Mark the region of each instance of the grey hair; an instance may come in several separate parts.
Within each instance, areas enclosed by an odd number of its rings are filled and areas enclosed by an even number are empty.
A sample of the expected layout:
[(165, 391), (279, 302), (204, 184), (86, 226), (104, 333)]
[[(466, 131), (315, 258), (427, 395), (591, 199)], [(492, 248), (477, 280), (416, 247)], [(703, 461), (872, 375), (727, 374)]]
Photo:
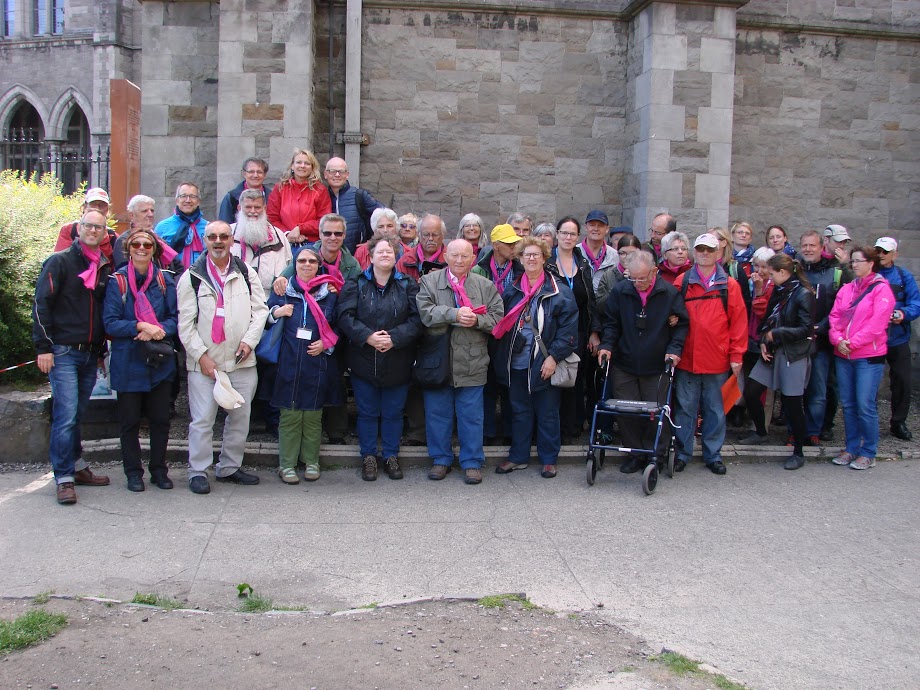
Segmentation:
[(129, 201), (127, 205), (127, 211), (131, 213), (137, 210), (137, 207), (141, 204), (155, 204), (155, 200), (149, 196), (143, 195), (134, 195)]
[(642, 249), (631, 253), (625, 259), (624, 267), (628, 270), (632, 271), (639, 264), (643, 265), (651, 270), (656, 268), (657, 264), (654, 255), (647, 250)]
[(765, 263), (777, 253), (772, 249), (766, 246), (762, 246), (755, 251), (752, 257), (752, 263), (759, 260)]
[(556, 229), (553, 223), (545, 222), (537, 226), (532, 232), (532, 236), (539, 237), (543, 235), (549, 235), (554, 245), (557, 237)]
[(420, 236), (421, 234), (422, 226), (426, 220), (430, 218), (434, 218), (438, 220), (440, 227), (442, 238), (446, 239), (446, 226), (442, 218), (434, 214), (429, 213), (425, 213), (419, 218), (418, 223), (418, 229)]
[(347, 221), (343, 216), (333, 213), (328, 213), (321, 217), (318, 228), (321, 234), (324, 230), (326, 225), (331, 222), (338, 222), (342, 224), (343, 230), (347, 230)]
[(490, 235), (486, 230), (484, 223), (481, 217), (474, 213), (468, 213), (462, 217), (459, 223), (458, 232), (455, 239), (465, 239), (463, 235), (463, 229), (464, 225), (472, 223), (478, 225), (480, 229), (480, 237), (478, 244), (480, 249), (491, 244)]
[(674, 243), (678, 241), (683, 241), (689, 251), (690, 245), (688, 237), (685, 233), (676, 230), (666, 234), (662, 239), (661, 244), (661, 250), (662, 254), (671, 249)]
[(254, 200), (258, 199), (264, 203), (264, 199), (263, 192), (259, 190), (251, 189), (246, 189), (239, 195), (239, 202), (241, 206), (244, 200), (250, 199)]
[(533, 228), (533, 221), (531, 217), (527, 214), (520, 211), (516, 211), (509, 215), (506, 221), (506, 224), (513, 225), (514, 222), (528, 221)]
[(399, 219), (396, 213), (392, 209), (386, 208), (378, 208), (371, 214), (371, 227), (373, 231), (376, 231), (379, 222), (382, 217), (390, 218), (394, 224), (398, 227), (399, 223)]
[(200, 194), (200, 190), (199, 186), (195, 183), (190, 181), (181, 181), (177, 186), (175, 196), (177, 199), (179, 195), (179, 190), (184, 186), (189, 186), (195, 188), (197, 194)]

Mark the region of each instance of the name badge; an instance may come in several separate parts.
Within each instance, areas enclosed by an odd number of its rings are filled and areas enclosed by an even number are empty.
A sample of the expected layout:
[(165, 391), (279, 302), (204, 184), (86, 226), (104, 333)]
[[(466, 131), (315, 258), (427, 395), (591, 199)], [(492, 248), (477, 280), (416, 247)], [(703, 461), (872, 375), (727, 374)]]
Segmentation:
[(215, 311), (215, 316), (220, 317), (224, 317), (225, 315), (225, 311), (223, 307), (217, 307)]
[(297, 330), (296, 337), (299, 339), (312, 340), (312, 330), (305, 328), (298, 328)]

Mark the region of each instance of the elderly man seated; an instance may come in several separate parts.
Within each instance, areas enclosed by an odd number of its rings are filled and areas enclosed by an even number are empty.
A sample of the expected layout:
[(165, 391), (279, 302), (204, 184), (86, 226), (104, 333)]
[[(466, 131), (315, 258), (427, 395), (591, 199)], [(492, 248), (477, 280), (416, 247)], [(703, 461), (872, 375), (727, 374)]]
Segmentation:
[[(613, 379), (613, 397), (619, 400), (658, 400), (660, 379), (666, 360), (675, 365), (680, 361), (689, 321), (684, 301), (677, 288), (658, 275), (654, 254), (646, 250), (640, 250), (629, 255), (625, 262), (629, 277), (615, 285), (608, 296), (606, 306), (607, 319), (598, 353), (599, 363), (610, 359)], [(650, 420), (624, 416), (619, 421), (624, 447), (650, 449), (655, 437), (655, 426)], [(631, 453), (620, 469), (626, 474), (642, 470), (647, 463), (644, 455)], [(656, 449), (663, 453), (666, 449)]]

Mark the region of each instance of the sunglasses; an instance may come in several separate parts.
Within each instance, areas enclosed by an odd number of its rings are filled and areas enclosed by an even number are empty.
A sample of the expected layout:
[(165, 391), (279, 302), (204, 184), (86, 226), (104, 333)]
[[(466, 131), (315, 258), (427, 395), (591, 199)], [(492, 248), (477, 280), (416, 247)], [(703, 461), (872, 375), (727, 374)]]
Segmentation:
[(214, 234), (210, 234), (206, 236), (206, 239), (212, 242), (219, 241), (226, 241), (232, 238), (230, 234), (222, 234), (218, 235)]
[(891, 251), (884, 249), (880, 247), (876, 247), (877, 250), (881, 253), (886, 255), (891, 253)]
[(406, 229), (417, 229), (417, 225), (415, 224), (405, 223), (401, 223), (399, 228)]
[(701, 245), (694, 248), (696, 252), (709, 253), (715, 253), (717, 250), (714, 248), (703, 245)]
[(318, 260), (314, 258), (305, 258), (303, 259), (298, 259), (295, 263), (302, 264), (318, 264)]
[(150, 242), (132, 241), (129, 246), (134, 249), (149, 249), (153, 248), (154, 244)]
[(321, 234), (325, 237), (342, 237), (346, 234), (342, 231), (323, 231)]

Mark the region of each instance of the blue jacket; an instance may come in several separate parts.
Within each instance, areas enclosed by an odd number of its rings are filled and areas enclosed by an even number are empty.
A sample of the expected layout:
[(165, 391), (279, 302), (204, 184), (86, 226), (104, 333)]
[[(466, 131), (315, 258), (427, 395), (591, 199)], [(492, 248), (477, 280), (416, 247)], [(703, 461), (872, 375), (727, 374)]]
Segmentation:
[[(340, 191), (338, 197), (327, 187), (332, 206), (332, 211), (344, 217), (346, 221), (346, 233), (343, 245), (354, 255), (358, 244), (366, 241), (371, 237), (370, 218), (375, 210), (384, 206), (365, 190), (351, 186), (347, 181)], [(356, 198), (360, 194), (362, 198), (365, 215), (361, 215)]]
[[(337, 406), (345, 402), (341, 400), (337, 359), (330, 347), (317, 356), (308, 355), (307, 349), (319, 336), (319, 329), (296, 281), (290, 280), (284, 297), (280, 297), (273, 292), (268, 301), (269, 310), (287, 304), (294, 304), (293, 316), (284, 318), (282, 338), (275, 382), (271, 404), (279, 408), (299, 410), (320, 410), (325, 406)], [(328, 284), (322, 284), (313, 294), (330, 325), (334, 324), (334, 317), (337, 295), (328, 290)], [(310, 340), (296, 338), (300, 327), (313, 332)]]
[(881, 268), (879, 273), (888, 281), (895, 298), (895, 309), (904, 311), (904, 321), (899, 324), (890, 324), (888, 330), (888, 347), (909, 343), (911, 335), (911, 322), (920, 316), (920, 291), (913, 275), (908, 271), (897, 266), (893, 266), (889, 268)]
[[(572, 290), (560, 279), (546, 271), (545, 280), (536, 299), (538, 317), (532, 320), (531, 325), (536, 330), (541, 309), (543, 321), (540, 333), (547, 351), (558, 363), (574, 352), (578, 344), (578, 325), (579, 313)], [(514, 327), (498, 341), (493, 358), (493, 366), (499, 382), (506, 386), (510, 386), (512, 352), (514, 339), (518, 337), (518, 328)], [(542, 379), (541, 370), (545, 358), (535, 341), (531, 350), (529, 374), (529, 388), (531, 392), (541, 390), (551, 386), (550, 381)], [(506, 314), (525, 297), (519, 279), (505, 291), (502, 297)]]
[[(103, 318), (106, 331), (111, 339), (111, 360), (109, 365), (112, 389), (121, 392), (148, 392), (164, 381), (173, 379), (176, 374), (176, 358), (169, 358), (157, 368), (146, 366), (145, 345), (134, 338), (138, 335), (134, 308), (135, 300), (130, 288), (122, 295), (117, 279), (110, 275), (104, 301)], [(166, 338), (173, 341), (177, 334), (177, 320), (178, 312), (176, 286), (170, 273), (162, 272), (166, 289), (164, 293), (155, 274), (145, 292), (159, 322), (166, 334)], [(115, 273), (126, 276), (130, 264), (124, 266)], [(151, 271), (160, 272), (159, 268), (151, 265)]]
[[(179, 252), (179, 260), (184, 249), (191, 241), (191, 227), (186, 228), (184, 222), (174, 214), (158, 222), (154, 229), (155, 233), (174, 249)], [(203, 245), (206, 225), (210, 222), (202, 215), (196, 226)], [(193, 252), (189, 266), (193, 265), (204, 252)], [(184, 230), (185, 237), (180, 236)]]
[[(226, 222), (232, 224), (236, 223), (236, 217), (239, 206), (239, 199), (241, 194), (245, 188), (245, 181), (241, 181), (238, 185), (228, 192), (222, 200), (218, 214), (218, 219)], [(268, 197), (274, 185), (263, 184), (263, 198), (267, 207)]]

